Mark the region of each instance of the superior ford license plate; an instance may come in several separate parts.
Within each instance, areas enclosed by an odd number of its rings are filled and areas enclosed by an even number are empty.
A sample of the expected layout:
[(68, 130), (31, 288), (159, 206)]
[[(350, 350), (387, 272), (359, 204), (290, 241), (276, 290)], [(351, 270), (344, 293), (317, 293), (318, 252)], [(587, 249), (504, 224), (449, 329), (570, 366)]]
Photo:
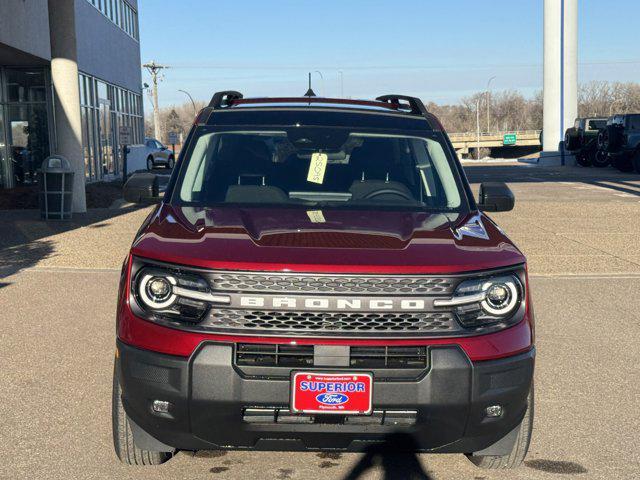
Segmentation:
[(373, 376), (368, 373), (329, 373), (307, 372), (295, 372), (292, 377), (291, 386), (291, 411), (296, 413), (317, 414), (367, 415), (372, 413)]

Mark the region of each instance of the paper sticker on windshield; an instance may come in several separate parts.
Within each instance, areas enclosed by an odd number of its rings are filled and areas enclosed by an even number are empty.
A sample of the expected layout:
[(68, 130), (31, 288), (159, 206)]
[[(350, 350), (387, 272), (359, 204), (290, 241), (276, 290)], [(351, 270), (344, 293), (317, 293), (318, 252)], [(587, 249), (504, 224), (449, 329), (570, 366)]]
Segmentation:
[(323, 213), (321, 210), (317, 210), (311, 211), (310, 209), (307, 213), (307, 214), (309, 218), (312, 223), (326, 223)]
[(311, 159), (307, 179), (307, 181), (318, 184), (322, 184), (324, 180), (324, 177), (327, 164), (328, 158), (327, 154), (319, 153), (313, 153)]

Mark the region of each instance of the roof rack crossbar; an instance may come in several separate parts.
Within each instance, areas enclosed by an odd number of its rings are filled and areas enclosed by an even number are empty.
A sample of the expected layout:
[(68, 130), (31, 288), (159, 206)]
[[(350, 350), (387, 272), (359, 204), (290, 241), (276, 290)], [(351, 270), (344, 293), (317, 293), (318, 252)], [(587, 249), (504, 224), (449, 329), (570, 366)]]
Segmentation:
[(382, 96), (376, 98), (377, 101), (399, 105), (401, 100), (406, 101), (411, 109), (411, 113), (425, 116), (429, 113), (423, 102), (419, 98), (415, 97), (408, 96), (402, 95), (391, 94)]
[(231, 105), (232, 102), (243, 98), (243, 94), (237, 91), (221, 91), (215, 93), (212, 98), (208, 106), (217, 109)]

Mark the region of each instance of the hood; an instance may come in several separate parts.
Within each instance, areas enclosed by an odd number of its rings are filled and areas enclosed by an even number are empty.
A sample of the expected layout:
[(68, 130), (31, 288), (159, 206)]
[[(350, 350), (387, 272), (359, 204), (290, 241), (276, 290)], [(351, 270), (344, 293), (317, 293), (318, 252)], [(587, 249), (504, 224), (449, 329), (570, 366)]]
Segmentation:
[(348, 210), (308, 210), (301, 208), (244, 208), (230, 207), (212, 208), (174, 207), (162, 204), (150, 215), (133, 244), (132, 255), (184, 265), (216, 269), (348, 273), (455, 273), (504, 267), (524, 263), (525, 257), (488, 217), (481, 215), (434, 214), (425, 212)]

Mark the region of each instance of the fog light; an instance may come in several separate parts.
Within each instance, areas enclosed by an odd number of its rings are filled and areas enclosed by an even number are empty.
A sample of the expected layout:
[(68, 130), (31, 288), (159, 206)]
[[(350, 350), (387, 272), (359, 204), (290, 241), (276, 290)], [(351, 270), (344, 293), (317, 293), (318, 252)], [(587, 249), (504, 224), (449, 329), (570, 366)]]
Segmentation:
[(153, 411), (157, 413), (167, 413), (169, 412), (170, 402), (166, 401), (156, 400), (154, 400), (152, 406)]
[(485, 411), (486, 416), (490, 418), (496, 418), (502, 416), (503, 412), (503, 410), (502, 406), (498, 405), (494, 405), (486, 408)]

